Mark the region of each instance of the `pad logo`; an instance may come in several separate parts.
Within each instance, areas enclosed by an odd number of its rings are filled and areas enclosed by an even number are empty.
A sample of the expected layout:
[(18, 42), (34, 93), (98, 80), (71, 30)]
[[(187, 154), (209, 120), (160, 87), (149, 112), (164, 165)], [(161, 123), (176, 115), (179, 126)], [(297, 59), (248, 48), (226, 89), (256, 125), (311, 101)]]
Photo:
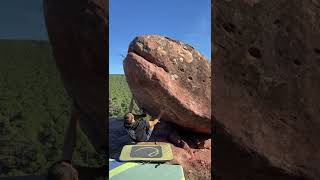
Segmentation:
[(137, 151), (142, 151), (140, 150), (144, 151), (143, 150), (151, 149), (149, 151), (151, 150), (153, 152), (149, 152), (148, 155), (149, 157), (153, 157), (158, 155), (159, 153), (159, 149), (158, 149), (154, 147), (144, 147), (140, 148), (134, 151), (137, 153)]
[(142, 146), (136, 145), (138, 146), (133, 146), (131, 150), (130, 157), (135, 158), (161, 158), (162, 156), (162, 150), (161, 146)]

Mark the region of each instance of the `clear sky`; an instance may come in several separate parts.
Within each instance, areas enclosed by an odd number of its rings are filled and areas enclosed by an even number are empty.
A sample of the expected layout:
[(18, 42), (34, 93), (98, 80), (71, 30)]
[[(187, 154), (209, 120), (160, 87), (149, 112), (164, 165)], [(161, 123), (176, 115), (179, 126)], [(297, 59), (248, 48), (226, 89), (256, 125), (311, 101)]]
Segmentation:
[(43, 40), (47, 40), (48, 38), (44, 22), (44, 17), (43, 13), (42, 0), (0, 0), (0, 39), (22, 39)]
[[(135, 36), (146, 34), (157, 34), (167, 36), (174, 39), (180, 40), (191, 45), (201, 52), (205, 56), (210, 60), (211, 48), (211, 0), (163, 0), (159, 1), (151, 0), (109, 0), (109, 23), (109, 54), (109, 74), (123, 74), (123, 70), (122, 63), (123, 59), (122, 55), (126, 56), (128, 46)], [(22, 39), (47, 40), (48, 38), (44, 21), (42, 0), (4, 0), (0, 2), (0, 39)]]
[(198, 50), (208, 59), (210, 60), (211, 54), (211, 0), (163, 0), (159, 1), (151, 0), (110, 0), (109, 3), (109, 55), (109, 74), (123, 74), (123, 67), (122, 63), (124, 58), (122, 56), (126, 55), (129, 43), (138, 35), (149, 34), (157, 34), (167, 36), (174, 39), (182, 41), (189, 44)]

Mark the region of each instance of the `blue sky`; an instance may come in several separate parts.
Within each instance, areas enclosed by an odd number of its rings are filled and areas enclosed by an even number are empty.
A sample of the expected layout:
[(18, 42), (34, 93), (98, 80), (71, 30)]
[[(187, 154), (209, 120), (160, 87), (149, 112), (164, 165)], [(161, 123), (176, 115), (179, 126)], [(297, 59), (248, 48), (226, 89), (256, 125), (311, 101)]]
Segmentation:
[(42, 0), (0, 0), (0, 39), (22, 39), (43, 40), (47, 40), (48, 38), (45, 26), (43, 13)]
[(123, 59), (122, 55), (126, 55), (129, 43), (138, 35), (149, 34), (155, 34), (164, 35), (174, 39), (182, 41), (189, 44), (201, 52), (206, 57), (210, 60), (211, 54), (211, 0), (201, 0), (197, 1), (193, 0), (163, 0), (159, 1), (149, 0), (109, 0), (109, 8), (109, 72), (111, 74), (123, 74)]
[[(128, 45), (135, 36), (145, 34), (158, 34), (167, 36), (182, 41), (191, 45), (201, 52), (205, 56), (210, 60), (211, 48), (211, 0), (201, 0), (197, 1), (191, 0), (163, 0), (159, 1), (149, 0), (110, 0), (109, 21), (110, 22), (109, 29), (109, 74), (123, 74), (123, 70), (122, 63), (123, 59), (122, 55), (126, 56)], [(44, 20), (42, 0), (2, 0), (0, 3), (0, 39), (20, 39), (47, 40), (48, 38)]]

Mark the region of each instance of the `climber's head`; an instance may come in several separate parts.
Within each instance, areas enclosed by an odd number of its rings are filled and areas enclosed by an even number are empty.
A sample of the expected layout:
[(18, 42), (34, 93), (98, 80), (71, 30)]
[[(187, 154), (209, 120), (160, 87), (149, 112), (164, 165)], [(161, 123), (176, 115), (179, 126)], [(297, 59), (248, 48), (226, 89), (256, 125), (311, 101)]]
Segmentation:
[(124, 117), (125, 122), (129, 124), (133, 123), (134, 122), (135, 122), (133, 114), (129, 112), (130, 113), (126, 113)]
[(51, 166), (48, 172), (47, 176), (47, 180), (78, 180), (78, 172), (73, 167), (71, 164), (65, 161), (59, 161), (61, 162), (57, 162)]

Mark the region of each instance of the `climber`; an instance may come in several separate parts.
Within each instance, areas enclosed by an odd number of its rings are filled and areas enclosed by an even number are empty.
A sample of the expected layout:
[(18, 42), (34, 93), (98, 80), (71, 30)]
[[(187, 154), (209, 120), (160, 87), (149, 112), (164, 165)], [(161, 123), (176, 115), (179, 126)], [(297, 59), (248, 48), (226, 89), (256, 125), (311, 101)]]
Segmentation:
[[(142, 141), (148, 141), (156, 124), (160, 123), (160, 119), (163, 113), (163, 111), (161, 111), (157, 118), (147, 121), (142, 118), (145, 117), (146, 117), (146, 114), (144, 113), (140, 115), (137, 115), (132, 113), (133, 103), (133, 99), (132, 97), (131, 102), (129, 108), (129, 112), (125, 114), (124, 119), (124, 127), (128, 133), (129, 136), (135, 141), (141, 142)], [(139, 120), (141, 117), (142, 119), (143, 120)]]

